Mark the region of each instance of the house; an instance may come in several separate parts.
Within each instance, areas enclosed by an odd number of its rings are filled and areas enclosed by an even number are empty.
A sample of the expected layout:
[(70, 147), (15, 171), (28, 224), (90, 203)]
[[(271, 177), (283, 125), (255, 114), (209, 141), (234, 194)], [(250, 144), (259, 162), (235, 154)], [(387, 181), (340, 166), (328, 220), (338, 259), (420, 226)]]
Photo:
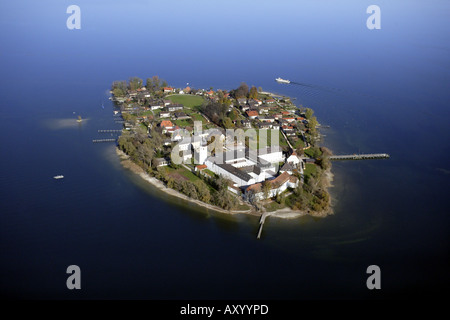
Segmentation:
[(162, 111), (159, 113), (159, 117), (162, 118), (167, 118), (171, 116), (171, 113), (167, 111)]
[(275, 122), (273, 123), (272, 124), (272, 129), (274, 129), (279, 130), (280, 128), (280, 124)]
[(247, 105), (240, 105), (240, 109), (244, 112), (250, 109), (251, 108)]
[(164, 106), (167, 106), (171, 104), (173, 102), (171, 100), (165, 99), (163, 101)]
[(241, 123), (244, 128), (252, 128), (251, 122), (248, 120), (241, 120)]
[(164, 166), (168, 166), (170, 163), (170, 159), (166, 158), (155, 158), (156, 166), (159, 167)]
[(245, 98), (238, 98), (237, 100), (240, 106), (243, 106), (247, 104), (247, 99)]
[(173, 129), (174, 127), (173, 123), (169, 120), (163, 120), (162, 122), (161, 120), (160, 126), (163, 130), (163, 133), (167, 132), (168, 129)]
[(268, 122), (272, 123), (275, 122), (275, 118), (272, 116), (271, 116), (262, 115), (258, 117), (259, 120), (263, 122)]
[(250, 110), (246, 111), (246, 113), (249, 119), (256, 119), (258, 116), (258, 112), (255, 110)]
[(281, 167), (280, 172), (280, 174), (284, 172), (286, 172), (290, 175), (292, 175), (293, 171), (296, 168), (291, 164), (293, 163), (287, 162)]
[(290, 123), (295, 121), (297, 119), (295, 117), (290, 116), (282, 118), (286, 121), (290, 122)]
[(282, 114), (280, 113), (275, 113), (277, 114), (273, 114), (273, 117), (278, 120), (279, 119), (283, 118), (282, 117)]
[(164, 87), (163, 90), (164, 93), (170, 93), (174, 92), (174, 88), (170, 87)]
[(191, 91), (191, 89), (188, 85), (187, 87), (183, 89), (184, 93), (189, 94)]
[(260, 130), (265, 130), (270, 129), (272, 128), (272, 124), (269, 122), (261, 122), (263, 123), (259, 123), (258, 126)]
[(190, 119), (191, 117), (187, 115), (183, 112), (176, 112), (175, 111), (174, 116), (177, 120)]
[(296, 188), (299, 182), (297, 177), (292, 176), (287, 172), (282, 172), (279, 176), (272, 180), (268, 180), (269, 185), (270, 183), (270, 188), (268, 192), (267, 197), (264, 194), (263, 190), (262, 183), (258, 183), (248, 186), (245, 190), (245, 197), (248, 199), (252, 193), (258, 200), (275, 197), (278, 194), (284, 191), (288, 188)]
[(196, 173), (198, 171), (202, 172), (201, 171), (208, 168), (207, 167), (207, 166), (203, 164), (204, 165), (197, 165), (195, 168)]
[(258, 108), (258, 109), (260, 113), (268, 113), (271, 107), (270, 107), (266, 105), (263, 105)]
[(149, 107), (152, 111), (154, 110), (161, 109), (163, 106), (161, 102), (162, 101), (152, 101), (149, 103)]
[(181, 104), (171, 104), (166, 107), (166, 109), (167, 111), (172, 112), (176, 111), (183, 110), (183, 105)]
[(300, 161), (301, 161), (297, 155), (297, 154), (294, 150), (286, 160), (286, 163), (290, 163), (296, 167), (299, 165)]
[(275, 100), (273, 99), (268, 99), (264, 102), (267, 104), (271, 104), (275, 103)]

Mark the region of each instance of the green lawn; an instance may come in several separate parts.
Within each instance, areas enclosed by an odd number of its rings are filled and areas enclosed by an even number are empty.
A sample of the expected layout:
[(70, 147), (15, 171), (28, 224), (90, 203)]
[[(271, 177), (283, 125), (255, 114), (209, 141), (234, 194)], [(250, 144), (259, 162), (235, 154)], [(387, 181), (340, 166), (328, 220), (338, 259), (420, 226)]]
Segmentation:
[(193, 121), (202, 121), (202, 124), (206, 124), (207, 122), (207, 121), (203, 116), (198, 113), (190, 113), (189, 115), (191, 116)]
[(191, 119), (184, 119), (182, 120), (177, 120), (173, 121), (174, 123), (182, 128), (189, 126), (193, 126), (193, 123)]
[(197, 180), (201, 179), (198, 177), (190, 171), (189, 171), (183, 167), (179, 169), (176, 171), (185, 177), (189, 179), (189, 181), (194, 182)]
[(277, 203), (276, 201), (271, 201), (270, 203), (264, 206), (268, 212), (277, 211), (275, 210), (281, 209), (286, 207), (286, 205)]
[(305, 176), (309, 176), (313, 174), (316, 174), (317, 170), (317, 166), (314, 164), (307, 163), (306, 165), (305, 163), (305, 167), (304, 174)]
[(183, 104), (186, 108), (192, 109), (196, 109), (203, 104), (204, 100), (201, 96), (192, 95), (188, 94), (185, 94), (181, 95), (172, 95), (167, 97), (167, 99), (171, 100), (172, 102), (177, 103)]
[(293, 146), (296, 150), (298, 147), (302, 147), (302, 148), (304, 147), (304, 143), (302, 139), (300, 137), (295, 143)]
[(244, 204), (238, 204), (237, 208), (234, 209), (236, 210), (243, 211), (248, 210), (251, 208), (248, 205)]

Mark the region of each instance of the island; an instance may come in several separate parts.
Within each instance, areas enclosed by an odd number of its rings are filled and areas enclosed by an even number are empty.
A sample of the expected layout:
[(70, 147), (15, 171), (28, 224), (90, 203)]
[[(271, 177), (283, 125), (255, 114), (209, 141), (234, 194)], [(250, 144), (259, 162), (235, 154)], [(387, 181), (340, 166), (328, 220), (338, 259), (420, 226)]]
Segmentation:
[(110, 92), (116, 108), (115, 115), (123, 118), (123, 129), (117, 141), (117, 151), (123, 165), (132, 170), (163, 191), (214, 210), (229, 213), (245, 213), (264, 216), (295, 217), (307, 214), (318, 217), (324, 217), (332, 213), (329, 190), (333, 176), (331, 172), (330, 150), (317, 144), (320, 138), (319, 125), (312, 109), (295, 105), (289, 97), (263, 91), (261, 87), (249, 86), (243, 82), (238, 88), (231, 90), (198, 89), (189, 87), (174, 88), (156, 75), (144, 81), (136, 76), (126, 81), (114, 81)]

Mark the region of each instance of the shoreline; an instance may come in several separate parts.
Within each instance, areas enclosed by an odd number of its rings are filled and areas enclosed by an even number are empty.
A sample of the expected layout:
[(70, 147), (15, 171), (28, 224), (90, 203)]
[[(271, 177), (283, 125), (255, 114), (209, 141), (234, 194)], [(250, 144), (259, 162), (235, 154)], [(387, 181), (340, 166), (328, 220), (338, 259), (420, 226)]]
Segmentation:
[[(139, 176), (154, 187), (172, 196), (177, 197), (190, 202), (207, 209), (226, 214), (246, 214), (259, 217), (263, 214), (258, 212), (253, 209), (245, 210), (226, 210), (216, 206), (197, 200), (191, 198), (173, 189), (166, 187), (163, 182), (149, 175), (140, 167), (129, 159), (129, 156), (122, 151), (116, 146), (115, 149), (120, 161), (120, 163), (124, 168), (128, 169)], [(292, 219), (307, 215), (314, 217), (319, 217), (323, 218), (334, 213), (331, 206), (327, 210), (316, 212), (293, 210), (289, 208), (284, 208), (271, 212), (266, 212), (266, 216), (271, 216), (286, 219)], [(326, 188), (332, 187), (333, 175), (330, 169), (325, 172), (327, 176), (327, 184)]]

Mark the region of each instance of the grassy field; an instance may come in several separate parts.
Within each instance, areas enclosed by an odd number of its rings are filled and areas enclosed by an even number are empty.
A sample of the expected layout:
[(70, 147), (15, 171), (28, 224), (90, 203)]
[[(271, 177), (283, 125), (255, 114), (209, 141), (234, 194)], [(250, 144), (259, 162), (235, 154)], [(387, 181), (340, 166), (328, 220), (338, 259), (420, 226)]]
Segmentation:
[(304, 174), (306, 176), (308, 176), (316, 174), (317, 170), (317, 166), (315, 164), (311, 164), (307, 163), (306, 165), (305, 163), (305, 167)]
[(173, 122), (177, 125), (182, 128), (189, 126), (193, 126), (193, 121), (190, 119), (184, 119), (182, 120), (174, 120)]
[(194, 174), (183, 167), (179, 169), (176, 171), (182, 175), (182, 176), (186, 177), (189, 181), (194, 182), (198, 180), (200, 180), (201, 179)]
[(175, 103), (179, 103), (184, 105), (187, 108), (195, 110), (196, 109), (203, 104), (204, 100), (201, 96), (191, 95), (183, 94), (185, 95), (172, 95), (167, 97), (167, 100), (168, 99)]
[(268, 204), (264, 205), (264, 206), (268, 212), (270, 212), (278, 210), (286, 207), (286, 205), (277, 203), (278, 202), (272, 201)]

